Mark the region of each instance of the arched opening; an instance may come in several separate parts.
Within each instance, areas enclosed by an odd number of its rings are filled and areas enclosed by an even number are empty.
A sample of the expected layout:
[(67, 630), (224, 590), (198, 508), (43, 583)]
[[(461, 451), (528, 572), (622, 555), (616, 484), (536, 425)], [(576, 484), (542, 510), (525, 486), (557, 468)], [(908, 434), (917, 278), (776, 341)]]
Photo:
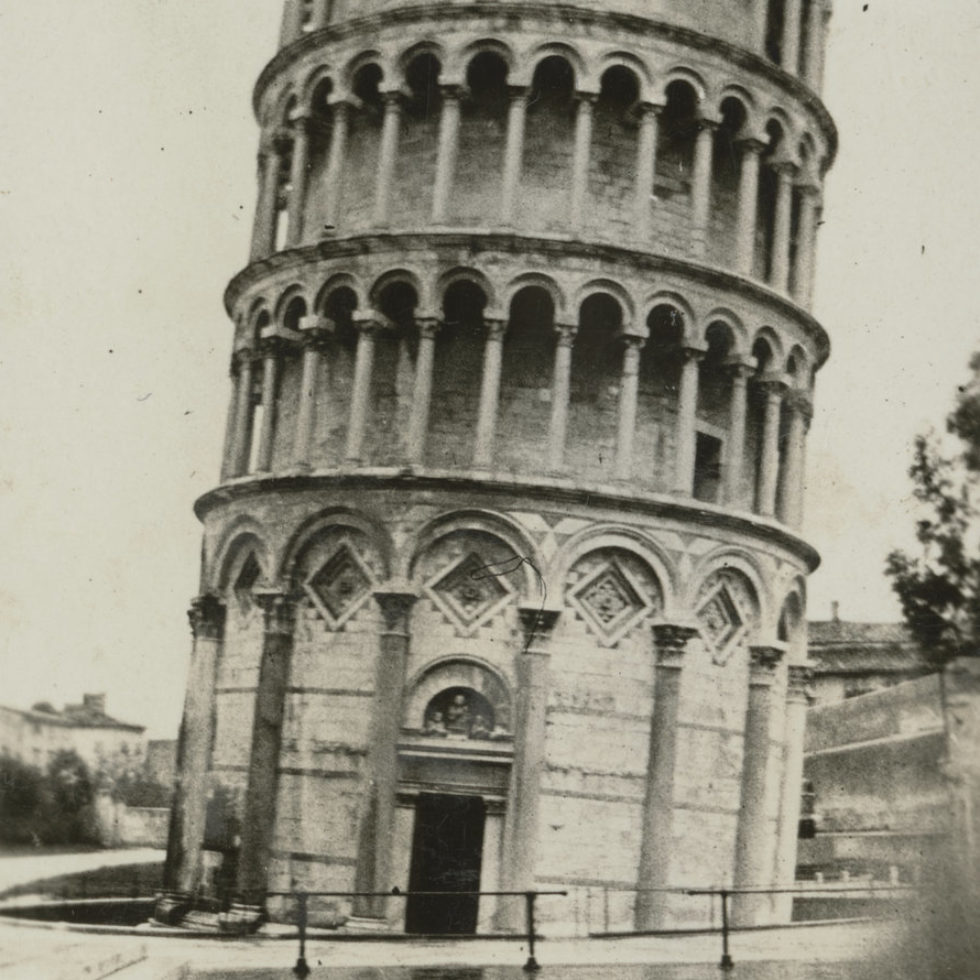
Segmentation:
[(438, 136), (443, 101), (440, 86), (442, 67), (437, 57), (428, 51), (413, 58), (406, 67), (404, 79), (407, 93), (404, 104), (396, 166), (395, 188), (391, 204), (393, 219), (397, 225), (410, 225), (427, 220), (432, 210), (433, 185), (438, 149)]
[[(638, 129), (634, 110), (640, 98), (640, 83), (635, 73), (626, 67), (617, 65), (610, 68), (603, 74), (594, 116), (588, 202), (589, 209), (601, 216), (600, 225), (603, 230), (617, 228), (620, 234), (628, 236), (633, 228)], [(588, 212), (583, 222), (586, 228), (590, 224)]]
[(314, 241), (331, 228), (327, 227), (328, 190), (327, 183), (330, 149), (334, 123), (334, 109), (329, 102), (335, 88), (331, 79), (325, 77), (315, 87), (310, 100), (309, 147), (309, 178), (307, 182), (306, 215), (303, 227), (303, 241)]
[(305, 299), (299, 295), (290, 300), (285, 309), (282, 316), (282, 323), (284, 328), (290, 331), (296, 332), (300, 331), (303, 318), (307, 316), (307, 305)]
[(579, 316), (579, 325), (572, 357), (568, 435), (566, 461), (570, 472), (597, 477), (611, 474), (615, 454), (619, 395), (622, 366), (622, 344), (623, 311), (619, 302), (609, 293), (594, 293), (582, 303)]
[[(258, 470), (260, 439), (266, 413), (275, 402), (275, 392), (266, 392), (264, 386), (264, 374), (261, 360), (257, 360), (253, 367), (249, 419), (244, 436), (246, 448), (244, 456), (247, 460), (247, 473), (254, 473)], [(260, 341), (264, 330), (272, 325), (272, 317), (264, 308), (255, 319), (253, 333), (257, 345)]]
[(384, 111), (380, 87), (383, 76), (380, 66), (373, 62), (360, 67), (355, 73), (352, 82), (353, 106), (349, 113), (349, 130), (343, 194), (343, 224), (346, 229), (360, 229), (369, 226), (372, 216), (380, 143), (380, 135)]
[(783, 129), (777, 120), (770, 120), (766, 128), (770, 143), (761, 162), (759, 178), (756, 226), (756, 236), (754, 266), (754, 276), (764, 281), (772, 281), (777, 201), (779, 177), (774, 165), (780, 159), (783, 140)]
[(369, 427), (369, 459), (380, 465), (400, 462), (404, 457), (402, 441), (411, 412), (415, 361), (418, 344), (418, 334), (414, 318), (418, 300), (415, 289), (407, 282), (393, 282), (381, 289), (377, 302), (378, 309), (392, 327), (380, 331), (376, 337), (374, 368), (372, 375)]
[(486, 331), (483, 317), (487, 299), (483, 290), (471, 280), (457, 280), (446, 289), (443, 302), (443, 327), (440, 331), (435, 345), (433, 390), (426, 455), (427, 463), (438, 468), (469, 467), (474, 453), (474, 435), (478, 411)]
[(288, 219), (290, 201), (293, 193), (292, 178), (292, 163), (294, 151), (292, 120), (297, 104), (296, 96), (291, 96), (287, 101), (278, 122), (279, 128), (275, 137), (279, 160), (278, 188), (274, 205), (275, 212), (274, 239), (275, 251), (282, 251), (286, 246), (289, 234)]
[(519, 224), (536, 229), (555, 230), (567, 226), (567, 202), (572, 173), (575, 119), (575, 76), (573, 68), (565, 58), (553, 55), (542, 60), (536, 67), (529, 96), (525, 132), (525, 150), (522, 177), (522, 197), (518, 218)]
[(785, 0), (768, 0), (764, 45), (765, 54), (770, 60), (778, 65), (782, 64), (783, 56), (783, 38), (785, 19)]
[(709, 326), (706, 332), (707, 352), (699, 365), (698, 408), (693, 495), (697, 499), (714, 503), (721, 501), (726, 442), (729, 434), (732, 385), (728, 363), (733, 349), (734, 339), (729, 326), (717, 320)]
[(510, 306), (508, 326), (504, 341), (498, 429), (499, 435), (498, 461), (502, 467), (516, 471), (540, 470), (547, 455), (548, 439), (551, 411), (551, 391), (556, 341), (554, 326), (554, 303), (548, 291), (538, 286), (522, 288), (514, 297)]
[(317, 388), (319, 394), (314, 433), (314, 458), (324, 458), (335, 465), (343, 459), (352, 389), (357, 342), (357, 331), (352, 318), (359, 302), (355, 293), (350, 287), (343, 286), (333, 289), (322, 299), (322, 314), (332, 325), (332, 342), (327, 356), (320, 358), (321, 365)]
[(677, 307), (668, 303), (659, 303), (651, 310), (647, 318), (648, 338), (641, 352), (639, 371), (639, 391), (636, 450), (634, 469), (640, 479), (655, 489), (667, 491), (672, 484), (681, 364), (680, 354), (684, 335), (684, 316)]
[(454, 736), (485, 741), (493, 736), (496, 725), (495, 713), (492, 704), (484, 695), (469, 687), (450, 687), (436, 694), (429, 702), (425, 710), (422, 734), (431, 737), (447, 737)]
[(463, 224), (480, 224), (496, 218), (499, 214), (509, 99), (507, 85), (508, 68), (502, 57), (494, 52), (484, 51), (476, 55), (469, 64), (466, 77), (468, 91), (462, 107), (453, 212)]
[(739, 187), (741, 171), (741, 149), (737, 141), (746, 123), (747, 113), (741, 101), (734, 97), (727, 97), (721, 104), (722, 120), (714, 135), (710, 219), (708, 242), (708, 253), (710, 261), (717, 265), (734, 266), (736, 254)]
[(661, 240), (667, 242), (676, 236), (678, 228), (689, 226), (695, 146), (698, 130), (698, 96), (692, 85), (682, 80), (675, 80), (666, 88), (666, 105), (661, 113), (657, 147), (654, 191), (658, 204), (654, 211), (655, 232)]
[[(802, 250), (806, 249), (811, 244), (801, 240), (801, 218), (807, 189), (802, 181), (793, 185), (790, 230), (789, 278), (790, 295), (799, 296), (806, 288), (807, 284), (801, 281), (806, 272), (801, 266), (800, 262)], [(814, 169), (814, 153), (810, 140), (806, 138), (800, 142), (798, 151), (800, 167), (799, 172), (804, 181), (810, 177)]]
[(764, 435), (767, 398), (766, 393), (760, 382), (772, 376), (776, 363), (773, 348), (765, 338), (758, 338), (754, 344), (751, 352), (756, 360), (756, 370), (748, 391), (748, 416), (746, 430), (746, 457), (749, 462), (749, 471), (752, 475), (754, 483), (754, 507), (757, 513), (761, 508), (761, 501), (760, 497), (763, 460), (765, 452)]

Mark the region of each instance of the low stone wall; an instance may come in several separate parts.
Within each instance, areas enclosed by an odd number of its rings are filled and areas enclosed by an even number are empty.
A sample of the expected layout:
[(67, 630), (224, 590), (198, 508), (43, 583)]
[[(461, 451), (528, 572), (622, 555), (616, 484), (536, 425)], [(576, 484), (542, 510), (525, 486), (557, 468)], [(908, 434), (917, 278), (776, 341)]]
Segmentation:
[(99, 795), (94, 804), (94, 816), (95, 834), (100, 844), (105, 847), (120, 847), (133, 846), (166, 848), (170, 815), (170, 808), (130, 807), (123, 803), (114, 801), (107, 795)]

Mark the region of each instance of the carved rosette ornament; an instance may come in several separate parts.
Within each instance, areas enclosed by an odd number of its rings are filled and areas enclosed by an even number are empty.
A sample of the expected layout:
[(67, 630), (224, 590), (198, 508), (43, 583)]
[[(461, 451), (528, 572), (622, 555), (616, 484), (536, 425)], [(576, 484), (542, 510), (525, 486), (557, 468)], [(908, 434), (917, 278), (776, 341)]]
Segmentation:
[(194, 598), (188, 611), (188, 615), (193, 637), (197, 639), (206, 639), (217, 640), (222, 638), (226, 619), (226, 608), (224, 604), (218, 597), (211, 594), (205, 594)]
[(656, 648), (656, 657), (658, 667), (678, 670), (682, 667), (684, 655), (690, 642), (699, 635), (699, 630), (693, 626), (678, 624), (663, 623), (654, 625), (652, 629)]

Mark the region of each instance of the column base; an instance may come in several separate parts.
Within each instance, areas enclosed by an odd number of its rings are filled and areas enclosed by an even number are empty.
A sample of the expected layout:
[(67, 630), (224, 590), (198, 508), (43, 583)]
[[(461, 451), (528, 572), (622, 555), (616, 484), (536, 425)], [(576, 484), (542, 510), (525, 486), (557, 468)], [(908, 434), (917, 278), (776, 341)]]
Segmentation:
[(345, 932), (360, 934), (389, 934), (394, 931), (390, 922), (386, 918), (362, 915), (351, 915), (344, 924)]
[(257, 932), (266, 919), (265, 911), (261, 906), (238, 903), (233, 903), (229, 911), (218, 916), (218, 926), (219, 932), (229, 935), (251, 935)]
[(161, 925), (172, 926), (179, 924), (190, 910), (191, 906), (191, 897), (188, 893), (173, 891), (166, 891), (156, 897), (152, 919)]

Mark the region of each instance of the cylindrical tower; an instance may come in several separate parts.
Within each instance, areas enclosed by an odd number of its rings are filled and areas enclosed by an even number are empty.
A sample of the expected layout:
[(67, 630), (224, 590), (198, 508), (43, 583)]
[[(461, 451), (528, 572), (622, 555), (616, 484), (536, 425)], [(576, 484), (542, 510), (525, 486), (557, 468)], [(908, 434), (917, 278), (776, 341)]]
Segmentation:
[[(819, 99), (827, 0), (363, 1), (287, 0), (280, 49), (260, 77), (253, 99), (262, 134), (251, 262), (229, 284), (225, 304), (235, 326), (231, 403), (220, 485), (196, 504), (204, 529), (203, 568), (167, 874), (173, 894), (204, 892), (283, 917), (289, 891), (569, 889), (570, 898), (541, 906), (552, 927), (651, 929), (708, 922), (710, 903), (682, 895), (684, 887), (788, 885), (794, 877), (805, 675), (805, 579), (819, 559), (798, 535), (813, 377), (828, 355), (828, 337), (809, 312), (822, 179), (837, 149), (835, 127)], [(314, 901), (313, 914), (420, 933), (517, 927), (521, 906), (504, 899)], [(784, 903), (753, 896), (735, 902), (740, 923), (763, 923), (785, 914)]]

